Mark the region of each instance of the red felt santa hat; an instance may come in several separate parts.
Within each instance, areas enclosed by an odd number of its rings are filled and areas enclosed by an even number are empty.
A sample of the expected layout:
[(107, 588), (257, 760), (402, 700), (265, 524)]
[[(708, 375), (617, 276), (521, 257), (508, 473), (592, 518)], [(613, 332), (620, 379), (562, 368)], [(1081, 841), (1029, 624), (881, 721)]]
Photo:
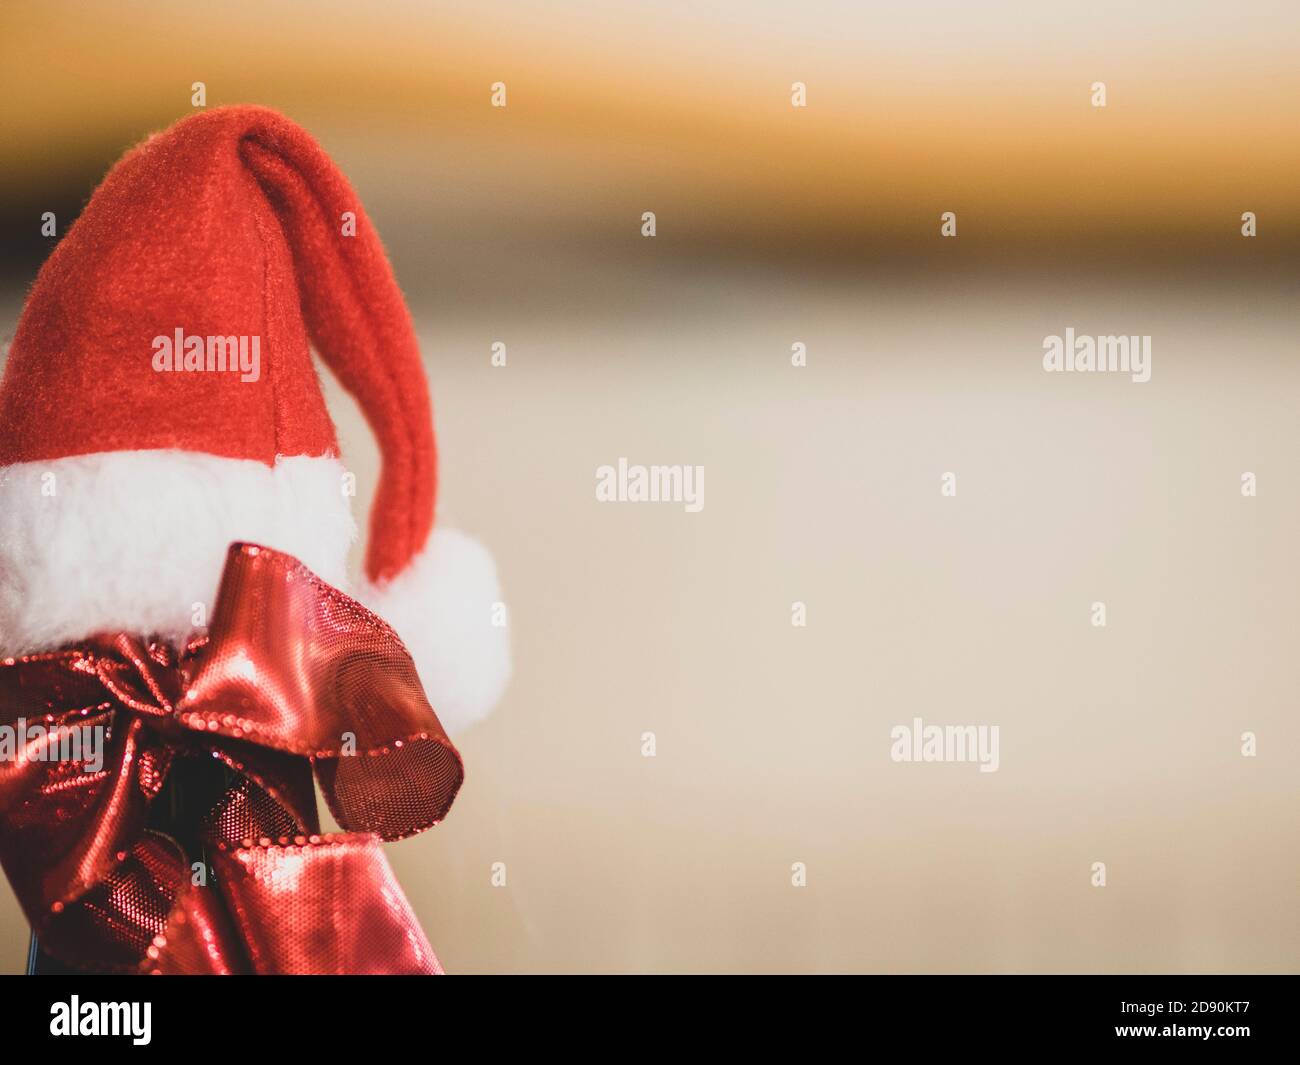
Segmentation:
[(506, 629), (493, 623), (492, 604), (500, 599), (493, 562), (480, 545), (460, 534), (435, 527), (435, 440), (427, 386), (411, 319), (380, 242), (348, 182), (308, 133), (273, 110), (233, 106), (199, 113), (136, 147), (114, 167), (39, 274), (20, 320), (0, 387), (0, 657), (55, 648), (103, 630), (129, 630), (182, 640), (202, 625), (231, 542), (245, 539), (293, 554), (331, 583), (344, 586), (347, 549), (355, 534), (336, 437), (310, 357), (310, 343), (359, 403), (379, 443), (383, 467), (370, 518), (365, 587), (355, 593), (390, 622), (410, 648), (433, 706), (451, 732), (489, 711), (510, 674)]

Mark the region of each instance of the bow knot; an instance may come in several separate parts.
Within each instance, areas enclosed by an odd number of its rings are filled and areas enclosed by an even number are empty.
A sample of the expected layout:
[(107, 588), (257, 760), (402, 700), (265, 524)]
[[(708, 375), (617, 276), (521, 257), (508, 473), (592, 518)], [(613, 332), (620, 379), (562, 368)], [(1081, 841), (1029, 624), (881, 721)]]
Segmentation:
[[(430, 828), (445, 816), (463, 779), (463, 765), (424, 696), (410, 656), (389, 625), (290, 557), (256, 545), (233, 544), (229, 552), (208, 633), (180, 649), (128, 633), (102, 634), (77, 647), (0, 662), (0, 726), (40, 719), (10, 764), (0, 764), (0, 859), (44, 948), (69, 964), (90, 968), (171, 972), (441, 972), (377, 844)], [(152, 805), (179, 761), (186, 761), (191, 821), (175, 839), (154, 829)], [(312, 784), (313, 771), (331, 811), (346, 833), (321, 834)], [(79, 732), (101, 757), (69, 756), (64, 741)]]

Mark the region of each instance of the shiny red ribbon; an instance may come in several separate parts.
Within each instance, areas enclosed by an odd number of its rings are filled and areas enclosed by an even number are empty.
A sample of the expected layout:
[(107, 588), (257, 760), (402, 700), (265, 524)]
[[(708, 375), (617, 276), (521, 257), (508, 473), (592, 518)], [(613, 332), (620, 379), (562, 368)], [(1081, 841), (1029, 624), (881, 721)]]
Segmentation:
[[(100, 971), (179, 973), (439, 973), (438, 963), (378, 844), (435, 826), (447, 813), (463, 779), (462, 762), (427, 701), (409, 654), (390, 626), (287, 555), (246, 543), (230, 549), (207, 635), (181, 650), (126, 634), (97, 637), (76, 648), (0, 661), (0, 725), (42, 725), (47, 735), (29, 739), (13, 761), (0, 761), (0, 860), (45, 951), (69, 965)], [(196, 835), (211, 867), (194, 874), (196, 855), (149, 826), (150, 810), (172, 766), (191, 757), (210, 763)], [(49, 748), (65, 728), (104, 728), (103, 766), (93, 773), (93, 758), (55, 760)], [(312, 768), (331, 811), (346, 833), (321, 835), (312, 781)]]

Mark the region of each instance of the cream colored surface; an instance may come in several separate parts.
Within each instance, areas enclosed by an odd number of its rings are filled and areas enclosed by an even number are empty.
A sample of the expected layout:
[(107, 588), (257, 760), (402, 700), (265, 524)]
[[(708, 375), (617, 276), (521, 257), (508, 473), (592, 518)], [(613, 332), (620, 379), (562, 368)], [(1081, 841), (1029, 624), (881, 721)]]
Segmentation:
[[(490, 369), (486, 349), (501, 322), (427, 330), (444, 460), (445, 511), (494, 546), (511, 608), (517, 675), (500, 711), (463, 740), (469, 780), (453, 816), (431, 835), (392, 847), (393, 860), (447, 966), (456, 972), (560, 970), (1294, 971), (1300, 958), (1294, 903), (1300, 868), (1295, 809), (1300, 731), (1295, 714), (1300, 456), (1292, 333), (1250, 327), (1250, 320), (1295, 324), (1295, 305), (1279, 296), (1095, 289), (1015, 282), (994, 291), (876, 290), (850, 315), (848, 292), (782, 288), (715, 294), (716, 317), (583, 328), (517, 321), (509, 367)], [(1152, 382), (1045, 375), (1040, 366), (1042, 336), (1065, 325), (1143, 321), (1155, 336)], [(1000, 724), (1002, 768), (992, 775), (965, 765), (899, 765), (889, 760), (889, 728), (918, 715), (931, 722)], [(633, 461), (705, 464), (706, 508), (595, 503), (594, 468), (625, 454)], [(787, 365), (794, 337), (810, 344), (807, 370)], [(1258, 733), (1259, 757), (1239, 755), (1241, 732)], [(939, 475), (958, 473), (958, 498), (940, 497)], [(1260, 496), (1239, 495), (1243, 470), (1258, 473)], [(808, 604), (808, 628), (790, 626), (791, 601)], [(1090, 887), (1091, 862), (1107, 862), (1108, 887)], [(1108, 627), (1090, 626), (1092, 601), (1108, 603)], [(807, 862), (808, 887), (790, 886), (791, 862)], [(507, 863), (508, 887), (489, 885), (495, 861)], [(657, 734), (657, 757), (640, 756), (645, 731)], [(664, 307), (682, 306), (688, 292), (661, 293)]]

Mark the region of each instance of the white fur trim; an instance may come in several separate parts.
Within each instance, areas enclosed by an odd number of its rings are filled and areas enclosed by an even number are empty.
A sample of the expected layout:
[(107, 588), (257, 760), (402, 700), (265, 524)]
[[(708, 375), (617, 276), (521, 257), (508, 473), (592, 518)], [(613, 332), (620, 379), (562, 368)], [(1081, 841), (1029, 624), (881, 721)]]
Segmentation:
[(281, 457), (274, 466), (175, 449), (93, 454), (0, 468), (0, 657), (51, 649), (101, 631), (120, 629), (163, 637), (178, 643), (194, 631), (195, 603), (211, 609), (230, 542), (246, 540), (292, 554), (332, 585), (345, 586), (347, 553), (357, 531), (342, 486), (343, 465), (335, 458)]
[(430, 702), (447, 732), (456, 736), (489, 713), (501, 695), (511, 674), (508, 627), (494, 624), (493, 608), (501, 599), (495, 566), (485, 547), (458, 531), (435, 528), (423, 551), (396, 578), (379, 586), (366, 586), (359, 595), (363, 602), (393, 626), (411, 653)]

